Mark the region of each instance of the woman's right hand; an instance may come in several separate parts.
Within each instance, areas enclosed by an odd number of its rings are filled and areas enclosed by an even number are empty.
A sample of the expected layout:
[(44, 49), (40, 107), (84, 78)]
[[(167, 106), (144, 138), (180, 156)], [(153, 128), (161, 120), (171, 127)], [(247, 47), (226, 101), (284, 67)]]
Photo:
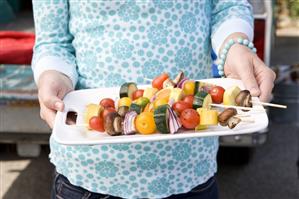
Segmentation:
[(63, 111), (64, 109), (64, 104), (62, 100), (65, 95), (69, 92), (73, 90), (73, 88), (72, 81), (65, 75), (57, 71), (52, 70), (48, 70), (48, 71), (43, 72), (39, 78), (38, 83), (38, 95), (40, 106), (40, 117), (52, 128), (54, 127), (53, 126), (57, 110), (58, 111)]

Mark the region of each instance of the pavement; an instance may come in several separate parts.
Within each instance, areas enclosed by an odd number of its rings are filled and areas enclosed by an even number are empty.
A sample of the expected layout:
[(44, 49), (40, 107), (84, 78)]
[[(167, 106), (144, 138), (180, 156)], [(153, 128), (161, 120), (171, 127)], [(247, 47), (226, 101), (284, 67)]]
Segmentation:
[[(233, 155), (221, 148), (218, 159), (219, 159), (217, 178), (219, 186), (220, 199), (299, 199), (299, 178), (296, 163), (299, 153), (299, 131), (298, 126), (291, 124), (270, 123), (269, 128), (269, 134), (267, 142), (263, 145), (254, 149), (251, 160), (248, 164), (237, 164), (234, 162), (226, 161)], [(54, 167), (50, 163), (48, 159), (49, 150), (48, 145), (43, 145), (40, 156), (36, 158), (20, 158), (16, 152), (16, 146), (12, 144), (0, 144), (0, 199), (39, 199), (50, 198), (50, 192)], [(278, 37), (273, 48), (271, 65), (299, 63), (299, 39), (295, 37)], [(10, 29), (23, 30), (33, 24), (28, 18), (28, 14), (25, 14), (18, 18), (18, 23), (23, 24), (23, 26), (16, 28), (14, 24), (9, 24), (1, 29)], [(32, 31), (30, 27), (27, 31)]]

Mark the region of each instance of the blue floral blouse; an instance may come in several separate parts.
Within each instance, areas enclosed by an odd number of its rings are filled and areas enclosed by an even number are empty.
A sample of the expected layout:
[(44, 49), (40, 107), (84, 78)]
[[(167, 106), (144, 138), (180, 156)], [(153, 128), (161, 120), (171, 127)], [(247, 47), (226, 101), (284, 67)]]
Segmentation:
[[(120, 1), (98, 0), (49, 0), (45, 1), (33, 0), (34, 15), (36, 32), (36, 41), (32, 65), (36, 82), (41, 73), (46, 70), (56, 70), (68, 75), (77, 88), (87, 88), (119, 86), (126, 81), (134, 81), (139, 84), (146, 84), (145, 78), (153, 78), (163, 72), (168, 72), (173, 77), (182, 69), (190, 79), (208, 78), (211, 74), (210, 70), (211, 60), (210, 55), (212, 47), (217, 52), (224, 39), (230, 34), (236, 32), (243, 32), (252, 40), (252, 19), (251, 6), (244, 0), (233, 0), (229, 1), (215, 0), (178, 0), (174, 1), (158, 0), (124, 0)], [(68, 146), (59, 144), (51, 137), (50, 142), (50, 160), (56, 167), (57, 171), (67, 177), (71, 183), (91, 191), (126, 198), (161, 198), (190, 191), (194, 187), (205, 182), (214, 175), (217, 169), (216, 162), (216, 156), (218, 148), (218, 138), (213, 136), (208, 138), (195, 138), (165, 141), (123, 144), (118, 144), (83, 146)]]

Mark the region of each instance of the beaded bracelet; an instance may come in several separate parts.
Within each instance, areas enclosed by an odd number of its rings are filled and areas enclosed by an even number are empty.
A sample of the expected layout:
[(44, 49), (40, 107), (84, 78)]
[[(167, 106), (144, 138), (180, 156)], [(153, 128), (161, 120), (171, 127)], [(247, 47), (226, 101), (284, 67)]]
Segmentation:
[(257, 50), (254, 46), (254, 44), (247, 39), (239, 38), (238, 37), (237, 41), (231, 39), (225, 44), (219, 57), (218, 66), (217, 65), (218, 70), (218, 74), (222, 77), (224, 77), (224, 66), (227, 56), (229, 49), (235, 44), (240, 44), (246, 46), (252, 50), (252, 52), (256, 53), (257, 51)]

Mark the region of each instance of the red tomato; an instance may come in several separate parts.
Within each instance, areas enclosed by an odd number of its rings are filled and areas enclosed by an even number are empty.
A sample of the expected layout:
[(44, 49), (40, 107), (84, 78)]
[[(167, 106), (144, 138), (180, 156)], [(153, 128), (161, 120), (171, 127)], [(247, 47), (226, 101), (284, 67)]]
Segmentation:
[(104, 109), (101, 113), (101, 116), (104, 120), (106, 116), (106, 115), (111, 112), (116, 112), (115, 108), (111, 107), (108, 107)]
[(191, 105), (190, 109), (191, 107), (192, 109), (194, 99), (194, 95), (188, 95), (184, 97), (183, 100), (185, 102)]
[(200, 121), (200, 117), (198, 113), (193, 109), (186, 109), (181, 113), (180, 118), (180, 120), (184, 128), (189, 129), (193, 129), (198, 125)]
[(101, 132), (104, 132), (105, 131), (104, 126), (104, 121), (102, 117), (96, 116), (94, 116), (90, 118), (89, 123), (89, 127), (94, 130)]
[(143, 96), (144, 90), (143, 89), (139, 89), (135, 91), (132, 96), (133, 98), (133, 100), (135, 100)]
[(164, 73), (154, 79), (152, 82), (152, 87), (155, 88), (159, 89), (159, 90), (163, 88), (163, 82), (170, 77), (169, 76), (167, 73)]
[(219, 86), (215, 86), (209, 91), (211, 92), (209, 92), (212, 98), (213, 103), (215, 103), (219, 104), (223, 102), (223, 97), (225, 90), (223, 87)]
[(172, 106), (172, 109), (179, 115), (183, 112), (181, 111), (185, 111), (184, 110), (192, 108), (192, 104), (189, 104), (183, 101), (177, 101), (179, 102), (175, 102)]
[(115, 108), (115, 103), (113, 99), (109, 98), (105, 98), (100, 101), (100, 105), (104, 107), (104, 108), (111, 107)]

